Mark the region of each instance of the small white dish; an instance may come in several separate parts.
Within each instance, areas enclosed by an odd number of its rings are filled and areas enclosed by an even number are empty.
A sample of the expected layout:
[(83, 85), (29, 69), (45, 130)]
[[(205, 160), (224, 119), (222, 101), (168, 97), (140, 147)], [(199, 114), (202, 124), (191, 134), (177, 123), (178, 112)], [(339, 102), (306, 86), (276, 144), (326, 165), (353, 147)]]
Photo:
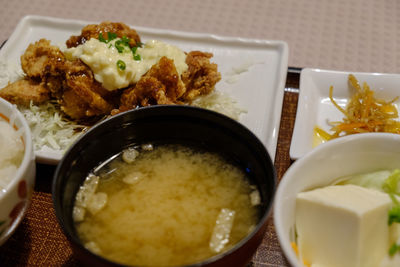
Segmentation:
[[(266, 147), (273, 161), (274, 160), (278, 136), (283, 99), (288, 63), (288, 44), (282, 41), (275, 41), (239, 38), (235, 37), (224, 37), (208, 34), (194, 33), (139, 27), (133, 25), (144, 42), (153, 39), (160, 40), (177, 46), (185, 51), (199, 50), (214, 53), (212, 61), (218, 64), (218, 69), (221, 73), (222, 79), (216, 86), (216, 90), (228, 94), (239, 103), (237, 105), (248, 112), (241, 115), (239, 121), (251, 130), (262, 142)], [(64, 46), (67, 39), (72, 35), (79, 35), (82, 28), (88, 24), (97, 23), (93, 22), (37, 16), (26, 16), (19, 23), (13, 33), (0, 51), (0, 57), (4, 57), (7, 61), (16, 64), (20, 64), (20, 58), (29, 44), (43, 38), (50, 40), (55, 45)], [(35, 151), (38, 162), (49, 164), (57, 164), (63, 154), (59, 151), (46, 149)]]
[(0, 193), (0, 245), (4, 243), (13, 233), (22, 220), (29, 205), (35, 181), (36, 171), (35, 158), (30, 129), (23, 115), (18, 110), (15, 105), (13, 105), (1, 98), (0, 99), (0, 116), (11, 123), (17, 131), (21, 131), (21, 138), (23, 139), (24, 149), (24, 155), (22, 161), (15, 174), (7, 185)]
[(296, 198), (297, 194), (304, 191), (315, 188), (329, 185), (339, 178), (345, 176), (388, 169), (389, 170), (400, 168), (400, 135), (388, 133), (363, 133), (361, 134), (351, 135), (335, 139), (317, 147), (293, 163), (284, 175), (278, 187), (274, 201), (274, 224), (281, 247), (287, 259), (293, 267), (302, 267), (304, 266), (298, 258), (291, 245), (294, 239)]
[[(345, 107), (348, 101), (351, 97), (351, 92), (348, 85), (348, 75), (353, 73), (360, 83), (367, 82), (371, 89), (375, 91), (375, 96), (389, 101), (400, 95), (400, 74), (394, 74), (372, 73), (348, 72), (314, 69), (306, 68), (301, 71), (300, 80), (300, 90), (295, 123), (290, 150), (290, 158), (297, 159), (303, 156), (313, 148), (314, 127), (317, 126), (328, 132), (331, 127), (327, 122), (337, 121), (341, 121), (344, 116), (332, 103), (329, 98), (329, 88), (333, 85), (333, 96), (335, 100), (341, 107)], [(395, 105), (399, 108), (400, 100), (396, 100)]]

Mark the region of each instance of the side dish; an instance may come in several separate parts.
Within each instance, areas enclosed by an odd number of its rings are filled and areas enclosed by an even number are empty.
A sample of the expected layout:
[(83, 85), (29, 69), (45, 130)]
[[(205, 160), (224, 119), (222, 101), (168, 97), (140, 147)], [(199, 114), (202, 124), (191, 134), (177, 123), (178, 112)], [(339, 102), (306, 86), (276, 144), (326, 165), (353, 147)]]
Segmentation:
[(376, 172), (350, 176), (340, 178), (332, 185), (299, 193), (296, 199), (296, 241), (293, 245), (304, 264), (310, 266), (348, 266), (356, 267), (399, 266), (400, 236), (400, 206), (399, 202), (400, 170), (391, 171), (385, 170)]
[(258, 221), (260, 198), (258, 190), (249, 183), (245, 173), (219, 155), (186, 146), (172, 144), (164, 145), (152, 145), (146, 144), (124, 150), (119, 155), (89, 174), (76, 196), (73, 215), (78, 235), (89, 250), (112, 261), (127, 265), (150, 266), (176, 266), (192, 264), (204, 260), (229, 249), (253, 230)]
[(341, 136), (359, 133), (372, 132), (377, 132), (400, 133), (400, 122), (397, 120), (399, 116), (397, 108), (394, 103), (399, 97), (397, 97), (389, 101), (379, 99), (374, 96), (374, 92), (365, 81), (362, 86), (361, 86), (355, 76), (351, 74), (348, 77), (348, 83), (350, 88), (353, 92), (353, 95), (344, 109), (334, 100), (333, 93), (333, 86), (330, 87), (329, 96), (330, 100), (339, 111), (345, 116), (342, 121), (328, 122), (332, 126), (331, 131), (333, 133), (329, 133), (317, 126), (314, 130), (314, 136), (324, 142)]
[(0, 114), (0, 174), (0, 195), (5, 189), (9, 183), (15, 176), (16, 172), (22, 161), (24, 154), (24, 146), (21, 134), (13, 127), (13, 121), (10, 122), (9, 119)]

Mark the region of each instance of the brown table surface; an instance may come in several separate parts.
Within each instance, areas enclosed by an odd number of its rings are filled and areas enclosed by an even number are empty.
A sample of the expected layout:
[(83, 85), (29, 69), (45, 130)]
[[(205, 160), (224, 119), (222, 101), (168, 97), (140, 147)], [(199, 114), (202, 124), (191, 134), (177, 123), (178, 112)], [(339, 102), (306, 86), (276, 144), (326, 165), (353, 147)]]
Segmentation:
[[(31, 205), (27, 212), (26, 216), (13, 235), (0, 249), (0, 266), (80, 266), (73, 254), (71, 248), (58, 223), (55, 214), (52, 201), (51, 188), (53, 174), (55, 170), (55, 166), (37, 164), (36, 182)], [(291, 163), (289, 155), (289, 150), (297, 106), (298, 96), (297, 90), (291, 90), (299, 88), (299, 74), (289, 72), (287, 78), (283, 102), (279, 135), (275, 159), (275, 164), (278, 180), (280, 180)], [(272, 218), (273, 213), (268, 222), (268, 227), (262, 243), (256, 252), (250, 265), (253, 266), (289, 266), (283, 255), (279, 245)]]

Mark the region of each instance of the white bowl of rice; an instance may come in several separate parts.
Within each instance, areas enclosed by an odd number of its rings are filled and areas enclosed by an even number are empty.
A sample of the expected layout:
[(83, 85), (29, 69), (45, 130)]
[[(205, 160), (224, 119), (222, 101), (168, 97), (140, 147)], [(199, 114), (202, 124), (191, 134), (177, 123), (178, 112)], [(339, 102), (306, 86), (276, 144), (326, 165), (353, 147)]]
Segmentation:
[(0, 98), (0, 192), (0, 245), (4, 243), (12, 234), (22, 220), (29, 204), (35, 180), (35, 159), (30, 129), (23, 115), (17, 110), (16, 106)]

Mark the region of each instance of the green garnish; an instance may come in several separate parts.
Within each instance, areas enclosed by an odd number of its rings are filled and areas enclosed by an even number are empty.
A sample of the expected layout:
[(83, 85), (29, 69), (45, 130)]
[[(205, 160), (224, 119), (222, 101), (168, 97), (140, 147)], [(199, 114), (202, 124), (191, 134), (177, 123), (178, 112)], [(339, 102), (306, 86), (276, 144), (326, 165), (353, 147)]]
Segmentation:
[(391, 174), (383, 183), (382, 185), (382, 189), (387, 193), (388, 193), (393, 203), (393, 207), (389, 210), (388, 219), (388, 224), (390, 225), (394, 223), (394, 222), (399, 223), (400, 223), (400, 204), (395, 195), (399, 195), (398, 189), (398, 185), (400, 180), (400, 170), (396, 168)]
[(132, 53), (135, 54), (137, 50), (138, 47), (135, 46), (131, 48)]
[(388, 224), (390, 225), (395, 222), (398, 223), (400, 223), (400, 205), (397, 200), (396, 201), (394, 196), (393, 198), (391, 194), (392, 200), (395, 200), (394, 206), (389, 210), (388, 219)]
[(115, 46), (119, 53), (122, 53), (123, 52), (125, 47), (128, 47), (126, 48), (130, 49), (130, 46), (129, 45), (130, 39), (125, 36), (123, 36), (123, 37), (115, 42)]
[(126, 65), (124, 61), (120, 60), (118, 60), (116, 64), (117, 64), (117, 67), (121, 70), (125, 70), (126, 69)]
[(398, 245), (395, 243), (390, 247), (389, 251), (389, 255), (391, 256), (395, 256), (393, 255), (396, 254), (399, 250), (400, 252), (400, 245)]
[(116, 33), (108, 32), (107, 33), (107, 38), (109, 39), (105, 39), (102, 33), (99, 33), (99, 34), (98, 38), (100, 42), (107, 43), (108, 43), (113, 40), (117, 38), (117, 34)]
[(115, 42), (115, 46), (119, 53), (122, 53), (124, 50), (124, 42), (123, 44), (122, 40), (118, 40)]
[(136, 45), (138, 47), (143, 48), (141, 47), (145, 44), (141, 42), (137, 42)]
[(398, 189), (398, 185), (400, 180), (400, 170), (398, 169), (397, 169), (392, 172), (392, 173), (384, 182), (383, 186), (382, 184), (382, 189), (389, 194), (394, 194), (399, 195)]
[(100, 42), (108, 43), (107, 42), (107, 40), (105, 40), (102, 33), (99, 33), (99, 34), (98, 38)]
[(117, 38), (117, 34), (115, 33), (109, 32), (107, 33), (108, 35), (108, 42), (109, 42)]
[(130, 39), (125, 36), (124, 35), (121, 39), (123, 42), (129, 46)]
[[(396, 168), (391, 174), (384, 182), (382, 186), (382, 188), (390, 197), (393, 203), (393, 205), (388, 214), (388, 225), (392, 225), (394, 223), (400, 223), (400, 204), (396, 197), (399, 193), (398, 187), (400, 179), (400, 170)], [(393, 255), (400, 251), (400, 245), (399, 245), (395, 243), (390, 247), (389, 252), (390, 257), (391, 256), (395, 256)]]
[(138, 54), (136, 56), (135, 54), (133, 58), (135, 59), (133, 60), (140, 61), (141, 60), (141, 56)]

